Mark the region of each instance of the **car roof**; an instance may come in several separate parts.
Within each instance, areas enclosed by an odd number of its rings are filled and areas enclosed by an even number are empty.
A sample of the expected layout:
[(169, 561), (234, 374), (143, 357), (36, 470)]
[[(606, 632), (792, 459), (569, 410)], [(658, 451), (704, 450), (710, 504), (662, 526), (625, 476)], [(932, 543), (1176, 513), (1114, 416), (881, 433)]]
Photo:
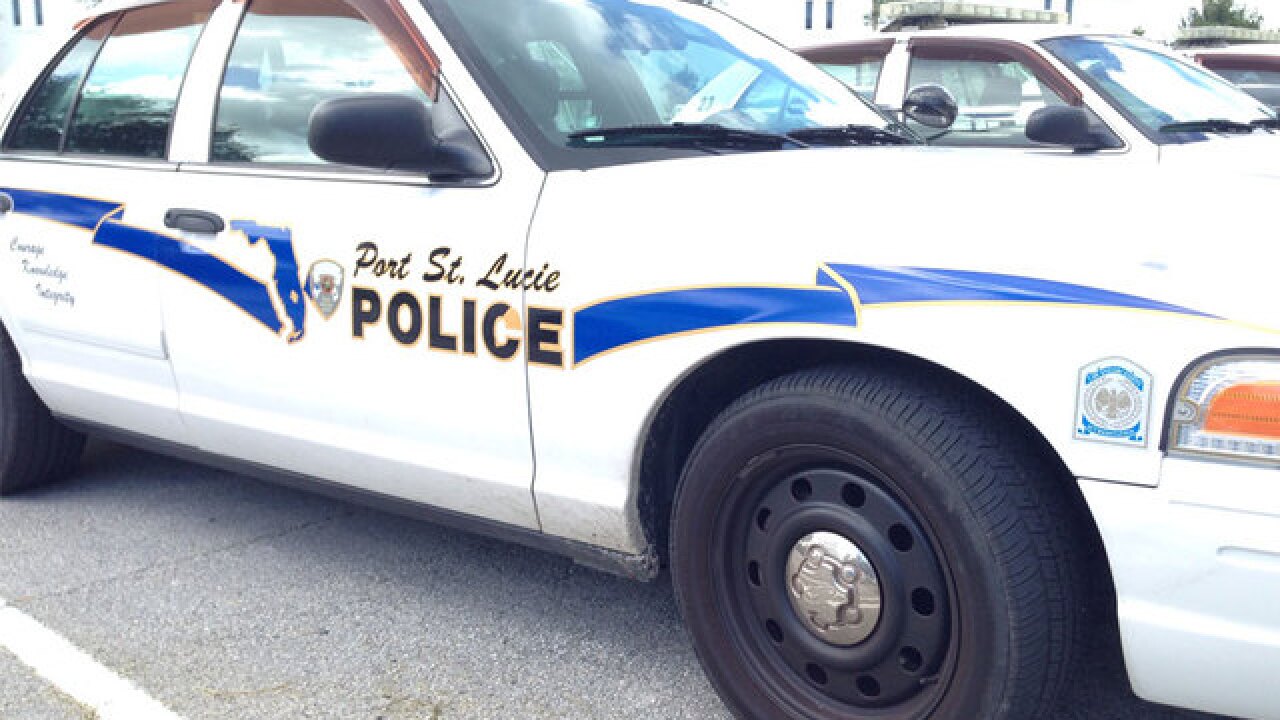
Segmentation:
[(1041, 23), (977, 23), (956, 25), (940, 29), (895, 31), (878, 33), (844, 41), (798, 47), (797, 50), (835, 49), (854, 44), (871, 43), (888, 38), (905, 40), (914, 37), (940, 37), (993, 38), (1025, 43), (1033, 43), (1041, 40), (1058, 37), (1093, 35), (1120, 35), (1127, 34), (1113, 30), (1074, 25)]

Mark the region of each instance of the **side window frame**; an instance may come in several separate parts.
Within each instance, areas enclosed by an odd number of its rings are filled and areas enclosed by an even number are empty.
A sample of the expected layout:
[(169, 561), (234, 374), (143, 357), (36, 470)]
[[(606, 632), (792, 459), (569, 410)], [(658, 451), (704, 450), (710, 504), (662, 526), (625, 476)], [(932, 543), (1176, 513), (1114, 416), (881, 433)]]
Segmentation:
[[(83, 91), (78, 95), (70, 118), (62, 155), (77, 158), (117, 159), (132, 162), (159, 163), (169, 163), (171, 155), (178, 114), (188, 82), (193, 61), (214, 14), (221, 4), (221, 0), (212, 0), (209, 4), (208, 15), (200, 26), (192, 41), (190, 51), (182, 68), (181, 75), (173, 101), (173, 107), (169, 114), (164, 150), (159, 157), (69, 151), (65, 150), (66, 144), (70, 139), (76, 113), (83, 95)], [(143, 5), (121, 11), (115, 23), (86, 74), (84, 79), (87, 83), (101, 58), (101, 53), (131, 13), (144, 13), (152, 11), (159, 11), (160, 5)]]
[[(207, 86), (208, 107), (201, 121), (201, 147), (197, 156), (186, 158), (180, 169), (189, 171), (198, 166), (199, 171), (221, 174), (259, 174), (283, 177), (339, 176), (348, 179), (429, 185), (454, 185), (455, 181), (432, 181), (425, 174), (387, 173), (330, 163), (303, 163), (217, 160), (213, 157), (223, 85), (242, 27), (254, 4), (253, 0), (240, 0), (233, 4), (236, 12), (232, 28), (217, 40), (217, 68), (201, 80)], [(498, 172), (498, 165), (493, 152), (440, 73), (440, 61), (415, 23), (397, 3), (374, 0), (340, 0), (347, 6), (358, 13), (378, 34), (399, 60), (404, 70), (433, 102), (433, 108), (447, 105), (466, 129), (478, 148), (487, 156), (492, 170), (488, 178), (464, 181), (467, 186), (490, 184)]]
[(889, 56), (895, 43), (893, 37), (840, 44), (814, 47), (806, 50), (801, 53), (806, 59), (817, 65), (846, 65), (871, 61), (879, 61), (875, 82), (871, 88), (870, 96), (862, 96), (869, 102), (875, 105), (884, 78)]
[[(169, 114), (164, 151), (159, 157), (130, 154), (99, 153), (75, 150), (68, 147), (78, 111), (84, 96), (85, 88), (110, 40), (115, 36), (124, 18), (130, 13), (145, 13), (158, 6), (145, 5), (103, 14), (86, 22), (49, 63), (12, 113), (0, 146), (0, 152), (29, 154), (75, 161), (146, 163), (169, 163), (180, 112), (192, 65), (209, 24), (221, 3), (210, 2), (210, 15), (201, 26), (192, 43), (192, 49), (183, 66), (173, 108)], [(90, 33), (104, 25), (109, 25), (102, 42), (88, 63), (70, 103), (57, 150), (16, 149), (12, 147), (13, 136), (37, 96), (61, 64)]]
[[(21, 101), (17, 103), (10, 116), (0, 148), (0, 152), (7, 154), (32, 154), (52, 157), (64, 155), (71, 125), (87, 80), (106, 42), (118, 25), (123, 13), (119, 11), (105, 14), (85, 23), (48, 63), (35, 82), (30, 85)], [(52, 150), (14, 148), (12, 144), (18, 128), (38, 96), (55, 72), (89, 34), (100, 25), (109, 25), (103, 40), (90, 59), (73, 95), (64, 120), (58, 149)]]

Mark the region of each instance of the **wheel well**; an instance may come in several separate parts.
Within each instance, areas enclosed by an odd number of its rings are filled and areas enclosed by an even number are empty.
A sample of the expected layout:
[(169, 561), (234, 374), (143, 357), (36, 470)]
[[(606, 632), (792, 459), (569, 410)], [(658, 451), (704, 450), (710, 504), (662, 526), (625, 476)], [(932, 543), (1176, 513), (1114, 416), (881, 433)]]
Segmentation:
[(863, 345), (821, 340), (771, 340), (732, 348), (698, 366), (676, 385), (650, 423), (639, 465), (638, 509), (648, 538), (666, 560), (668, 551), (670, 514), (677, 484), (689, 455), (710, 422), (739, 397), (759, 385), (792, 372), (820, 366), (839, 365), (879, 366), (903, 373), (944, 375), (968, 386), (985, 399), (990, 409), (1020, 434), (1043, 464), (1043, 470), (1062, 478), (1072, 523), (1080, 539), (1079, 559), (1091, 585), (1098, 583), (1100, 601), (1114, 603), (1114, 589), (1101, 537), (1073, 475), (1053, 447), (1021, 413), (982, 386), (946, 368), (905, 353)]

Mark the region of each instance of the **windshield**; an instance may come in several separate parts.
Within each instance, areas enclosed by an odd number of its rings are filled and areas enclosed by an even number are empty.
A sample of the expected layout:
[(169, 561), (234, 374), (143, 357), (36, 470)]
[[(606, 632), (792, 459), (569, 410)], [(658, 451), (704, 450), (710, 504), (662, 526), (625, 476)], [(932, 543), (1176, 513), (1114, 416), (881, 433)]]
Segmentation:
[(1041, 41), (1044, 47), (1071, 68), (1151, 139), (1160, 144), (1198, 141), (1206, 138), (1205, 132), (1167, 131), (1161, 129), (1176, 124), (1215, 120), (1246, 125), (1275, 117), (1267, 107), (1223, 80), (1191, 63), (1171, 55), (1154, 44), (1134, 38), (1116, 37), (1065, 37)]
[[(616, 133), (601, 133), (601, 143), (578, 142), (586, 131), (685, 124), (690, 134), (714, 125), (735, 130), (784, 135), (798, 129), (858, 125), (895, 130), (894, 123), (859, 98), (843, 84), (777, 44), (724, 15), (686, 2), (617, 0), (426, 0), (427, 6), (479, 80), (522, 138), (561, 158), (575, 155), (569, 166), (592, 162), (581, 158), (607, 149), (625, 154), (610, 161), (623, 161), (642, 144), (633, 133), (620, 150)], [(692, 153), (687, 137), (670, 144), (671, 133), (646, 133), (642, 138), (651, 157), (656, 147), (665, 153)], [(749, 144), (750, 149), (803, 148), (804, 144)]]

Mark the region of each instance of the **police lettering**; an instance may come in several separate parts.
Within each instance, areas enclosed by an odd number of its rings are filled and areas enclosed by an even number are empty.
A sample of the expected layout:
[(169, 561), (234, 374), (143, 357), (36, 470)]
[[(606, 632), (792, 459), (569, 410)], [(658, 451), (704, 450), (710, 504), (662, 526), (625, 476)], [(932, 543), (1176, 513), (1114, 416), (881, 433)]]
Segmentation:
[(398, 344), (408, 347), (416, 345), (425, 337), (428, 348), (438, 351), (474, 355), (482, 345), (489, 355), (500, 360), (513, 359), (523, 346), (529, 364), (563, 368), (564, 354), (561, 344), (563, 325), (563, 309), (530, 307), (528, 313), (528, 327), (525, 328), (518, 310), (504, 302), (495, 302), (481, 309), (475, 299), (463, 299), (458, 307), (442, 295), (427, 295), (425, 304), (411, 291), (398, 291), (384, 304), (379, 291), (366, 287), (352, 287), (352, 333), (355, 338), (366, 338), (372, 326), (384, 323), (391, 338)]

